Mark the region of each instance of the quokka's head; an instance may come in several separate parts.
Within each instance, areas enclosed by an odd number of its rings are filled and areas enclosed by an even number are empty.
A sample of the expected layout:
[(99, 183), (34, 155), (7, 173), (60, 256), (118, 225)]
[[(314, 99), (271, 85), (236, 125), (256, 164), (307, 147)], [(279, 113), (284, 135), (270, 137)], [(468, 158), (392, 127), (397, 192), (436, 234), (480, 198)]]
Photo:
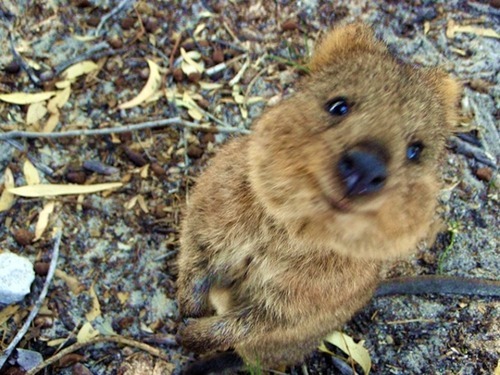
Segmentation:
[[(394, 58), (383, 43), (375, 38), (371, 29), (363, 24), (353, 24), (332, 30), (318, 45), (310, 63), (311, 75), (305, 78), (294, 95), (266, 112), (255, 126), (250, 149), (251, 181), (258, 195), (270, 213), (285, 223), (302, 223), (296, 231), (297, 236), (315, 233), (315, 229), (322, 228), (321, 244), (336, 243), (341, 252), (367, 257), (385, 258), (409, 251), (425, 234), (434, 213), (439, 186), (437, 179), (439, 159), (445, 144), (445, 139), (453, 126), (460, 89), (457, 83), (437, 69), (417, 69)], [(381, 240), (380, 250), (373, 250)]]

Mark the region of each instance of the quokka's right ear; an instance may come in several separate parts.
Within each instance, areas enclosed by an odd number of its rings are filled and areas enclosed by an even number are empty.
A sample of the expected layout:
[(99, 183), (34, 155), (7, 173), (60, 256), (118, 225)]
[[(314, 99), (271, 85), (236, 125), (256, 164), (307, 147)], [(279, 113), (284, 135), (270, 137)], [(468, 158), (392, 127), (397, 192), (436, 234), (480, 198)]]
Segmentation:
[(340, 26), (335, 28), (328, 32), (316, 46), (311, 60), (308, 66), (313, 73), (327, 67), (339, 59), (347, 59), (353, 54), (359, 52), (378, 53), (383, 52), (387, 52), (387, 48), (385, 44), (376, 38), (371, 28), (365, 24), (361, 23), (355, 23), (344, 26)]

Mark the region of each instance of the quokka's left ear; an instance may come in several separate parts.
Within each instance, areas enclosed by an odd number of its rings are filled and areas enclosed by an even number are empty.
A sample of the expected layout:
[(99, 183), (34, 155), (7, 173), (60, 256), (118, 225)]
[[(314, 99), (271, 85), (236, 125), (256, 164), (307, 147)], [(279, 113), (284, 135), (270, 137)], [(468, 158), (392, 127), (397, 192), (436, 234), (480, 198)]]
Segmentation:
[(459, 101), (462, 93), (462, 85), (446, 73), (438, 69), (433, 69), (429, 71), (430, 84), (437, 94), (439, 99), (444, 107), (447, 127), (451, 131), (455, 130), (457, 124), (459, 115), (458, 114)]
[(387, 52), (387, 48), (385, 44), (376, 38), (373, 31), (368, 25), (361, 23), (354, 23), (343, 26), (338, 26), (327, 33), (319, 42), (316, 46), (309, 65), (308, 65), (312, 72), (318, 71), (331, 65), (339, 59), (349, 59), (352, 55), (360, 52), (367, 53)]

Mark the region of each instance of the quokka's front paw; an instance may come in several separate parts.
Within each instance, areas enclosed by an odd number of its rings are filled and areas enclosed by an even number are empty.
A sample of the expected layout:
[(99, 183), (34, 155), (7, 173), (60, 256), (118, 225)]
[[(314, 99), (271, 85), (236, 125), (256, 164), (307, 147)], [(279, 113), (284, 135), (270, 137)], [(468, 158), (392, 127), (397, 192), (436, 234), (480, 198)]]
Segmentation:
[(229, 345), (224, 341), (226, 341), (219, 329), (216, 329), (211, 322), (213, 318), (203, 318), (201, 319), (189, 319), (186, 325), (181, 325), (178, 330), (176, 338), (179, 344), (191, 351), (198, 353), (203, 353), (217, 350), (221, 350), (223, 351), (229, 349)]

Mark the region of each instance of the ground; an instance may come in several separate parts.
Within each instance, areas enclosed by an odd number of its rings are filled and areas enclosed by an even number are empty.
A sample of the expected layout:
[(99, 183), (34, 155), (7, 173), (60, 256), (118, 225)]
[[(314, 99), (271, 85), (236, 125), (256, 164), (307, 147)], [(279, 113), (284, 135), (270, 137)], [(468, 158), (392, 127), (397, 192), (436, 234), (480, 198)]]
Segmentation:
[[(89, 323), (103, 335), (113, 332), (161, 350), (164, 359), (150, 356), (132, 344), (96, 343), (69, 354), (43, 371), (64, 374), (109, 374), (174, 373), (192, 355), (175, 345), (177, 313), (175, 286), (179, 225), (186, 196), (209, 158), (228, 137), (241, 136), (265, 107), (275, 104), (294, 91), (294, 84), (302, 74), (314, 41), (328, 28), (342, 22), (361, 20), (371, 24), (402, 60), (423, 66), (439, 65), (464, 84), (459, 131), (450, 141), (442, 171), (444, 186), (440, 199), (444, 226), (434, 247), (424, 245), (412, 259), (397, 263), (388, 276), (436, 273), (496, 279), (500, 276), (499, 237), (499, 207), (497, 163), (500, 156), (499, 120), (499, 1), (319, 1), (233, 1), (33, 0), (4, 0), (0, 5), (0, 94), (17, 92), (34, 93), (55, 91), (57, 100), (18, 105), (0, 101), (0, 168), (3, 184), (10, 170), (16, 186), (25, 185), (33, 174), (25, 164), (29, 159), (42, 183), (71, 184), (123, 183), (121, 187), (104, 192), (32, 198), (17, 197), (10, 208), (0, 212), (0, 251), (10, 251), (33, 260), (37, 276), (32, 293), (16, 305), (0, 310), (0, 348), (5, 349), (23, 323), (41, 290), (53, 252), (52, 228), (61, 227), (63, 233), (56, 273), (40, 312), (17, 347), (39, 352), (46, 360), (85, 333)], [(375, 299), (343, 329), (357, 341), (363, 339), (372, 359), (372, 374), (491, 374), (497, 369), (500, 351), (499, 299), (432, 296), (418, 297), (387, 297)], [(185, 120), (174, 124), (117, 134), (44, 138), (6, 137), (7, 132), (16, 130), (54, 133), (82, 129), (102, 129), (179, 117)], [(286, 371), (292, 374), (335, 374), (333, 360), (328, 354), (316, 353), (303, 365)], [(72, 79), (64, 69), (90, 59), (96, 65), (77, 65), (80, 75)], [(23, 373), (14, 362), (3, 369), (10, 374)], [(139, 94), (138, 101), (123, 105)]]

